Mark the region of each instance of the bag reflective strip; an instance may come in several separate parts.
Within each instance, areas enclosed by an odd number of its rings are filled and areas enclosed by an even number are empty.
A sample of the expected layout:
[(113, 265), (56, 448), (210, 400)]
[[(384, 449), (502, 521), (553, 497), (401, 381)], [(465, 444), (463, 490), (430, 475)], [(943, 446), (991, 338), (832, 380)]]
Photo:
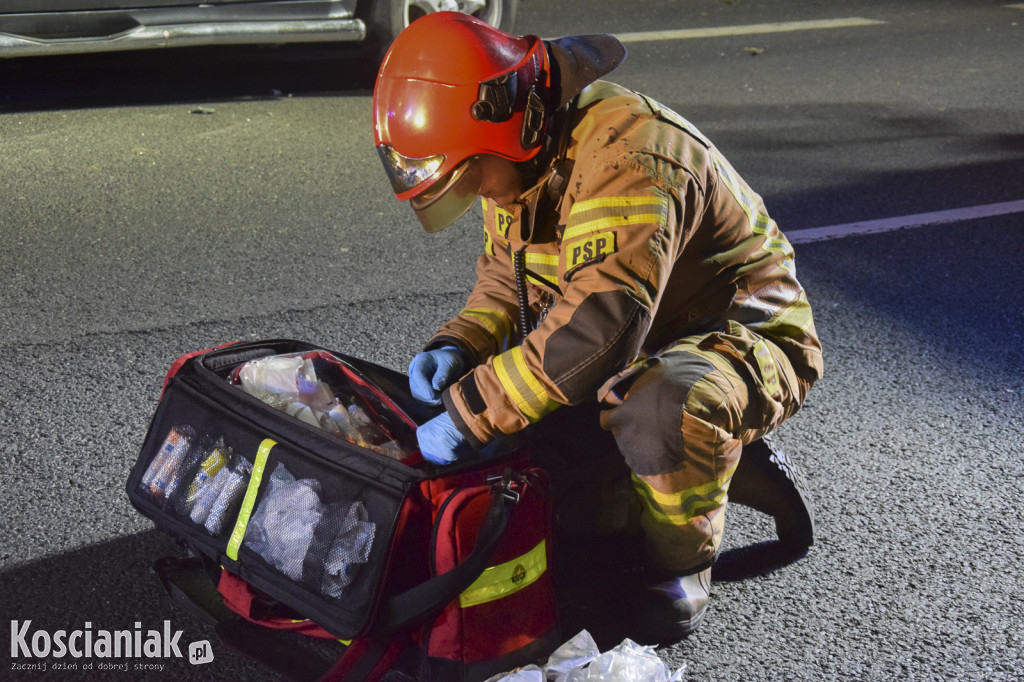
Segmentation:
[(246, 529), (255, 501), (268, 456), (272, 448), (277, 444), (274, 440), (267, 438), (259, 446), (249, 483), (233, 530), (225, 552), (230, 559), (237, 561), (239, 548), (243, 539)]
[(486, 568), (478, 579), (459, 595), (459, 607), (466, 608), (503, 598), (524, 589), (536, 581), (547, 570), (546, 557), (546, 542), (543, 538), (535, 547), (524, 554), (504, 563)]

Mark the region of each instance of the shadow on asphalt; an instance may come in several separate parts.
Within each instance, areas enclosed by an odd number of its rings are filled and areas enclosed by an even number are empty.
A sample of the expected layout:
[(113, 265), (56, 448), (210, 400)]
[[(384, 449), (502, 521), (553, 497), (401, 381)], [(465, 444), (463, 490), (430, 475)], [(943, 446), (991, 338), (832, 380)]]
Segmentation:
[(88, 108), (263, 99), (305, 95), (366, 96), (372, 89), (376, 66), (354, 45), (317, 45), (187, 48), (69, 56), (35, 57), (0, 60), (0, 111), (63, 110)]
[[(31, 633), (82, 630), (163, 630), (166, 621), (172, 631), (182, 631), (179, 644), (183, 657), (144, 659), (78, 659), (45, 657), (43, 661), (74, 663), (78, 670), (49, 670), (31, 679), (143, 680), (152, 678), (185, 680), (226, 679), (278, 679), (276, 675), (258, 663), (230, 649), (217, 639), (212, 628), (168, 598), (149, 568), (158, 557), (181, 552), (172, 540), (160, 531), (152, 530), (100, 543), (0, 572), (5, 604), (0, 609), (0, 623), (18, 622), (19, 630), (29, 620), (27, 641), (31, 647)], [(586, 547), (573, 547), (579, 561), (573, 561), (573, 585), (562, 592), (568, 603), (563, 605), (563, 635), (567, 638), (582, 629), (589, 630), (603, 650), (611, 648), (627, 637), (635, 637), (618, 609), (596, 596), (617, 593), (608, 589), (629, 577), (610, 562), (623, 555), (599, 541)], [(782, 553), (774, 541), (723, 552), (715, 569), (715, 580), (734, 581), (769, 573), (799, 558)], [(187, 662), (188, 644), (210, 640), (215, 661), (199, 667)], [(128, 670), (98, 670), (100, 663), (127, 661)], [(137, 663), (161, 665), (158, 673), (133, 669)], [(23, 657), (10, 659), (12, 663), (36, 660)], [(578, 570), (581, 565), (589, 567), (585, 575)]]
[[(47, 657), (38, 660), (50, 663), (49, 671), (34, 671), (27, 679), (139, 680), (143, 679), (192, 680), (216, 678), (241, 680), (275, 679), (256, 664), (214, 642), (212, 630), (178, 607), (166, 596), (149, 567), (156, 558), (176, 551), (175, 545), (164, 533), (152, 530), (88, 546), (59, 555), (45, 558), (0, 573), (3, 596), (0, 619), (8, 636), (11, 621), (18, 621), (20, 629), (28, 620), (28, 642), (31, 647), (31, 633), (82, 630), (153, 630), (162, 631), (167, 620), (171, 631), (182, 630), (178, 645), (184, 657), (127, 659)], [(214, 661), (208, 664), (193, 666), (187, 662), (188, 644), (205, 640), (212, 641)], [(126, 663), (128, 670), (100, 670), (103, 663)], [(53, 670), (55, 662), (75, 664), (78, 670)], [(133, 669), (137, 663), (163, 666), (153, 671)], [(8, 664), (34, 661), (23, 656), (9, 658)]]

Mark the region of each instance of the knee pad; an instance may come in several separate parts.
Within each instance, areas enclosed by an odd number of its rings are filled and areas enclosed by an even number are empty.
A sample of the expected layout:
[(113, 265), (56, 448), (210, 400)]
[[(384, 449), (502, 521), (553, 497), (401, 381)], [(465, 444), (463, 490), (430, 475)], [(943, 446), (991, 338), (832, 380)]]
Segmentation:
[[(682, 351), (655, 357), (618, 381), (612, 388), (622, 402), (601, 412), (601, 425), (612, 433), (628, 465), (638, 475), (655, 475), (677, 470), (685, 464), (686, 438), (720, 440), (713, 417), (733, 389), (733, 384), (707, 359), (698, 354)], [(705, 423), (707, 433), (697, 433)], [(685, 414), (690, 415), (696, 419), (686, 419)]]

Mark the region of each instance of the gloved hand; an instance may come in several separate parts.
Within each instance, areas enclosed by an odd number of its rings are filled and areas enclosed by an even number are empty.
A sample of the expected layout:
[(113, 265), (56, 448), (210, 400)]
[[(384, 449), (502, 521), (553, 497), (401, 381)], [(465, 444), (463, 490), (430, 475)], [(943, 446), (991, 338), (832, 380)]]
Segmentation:
[(474, 452), (463, 434), (458, 430), (448, 413), (444, 412), (418, 427), (416, 434), (421, 451), (425, 459), (436, 464), (443, 465), (449, 464)]
[(465, 366), (465, 361), (461, 351), (454, 346), (446, 346), (441, 348), (418, 353), (411, 362), (409, 367), (410, 387), (413, 397), (421, 402), (431, 405), (441, 405), (441, 392), (461, 377)]

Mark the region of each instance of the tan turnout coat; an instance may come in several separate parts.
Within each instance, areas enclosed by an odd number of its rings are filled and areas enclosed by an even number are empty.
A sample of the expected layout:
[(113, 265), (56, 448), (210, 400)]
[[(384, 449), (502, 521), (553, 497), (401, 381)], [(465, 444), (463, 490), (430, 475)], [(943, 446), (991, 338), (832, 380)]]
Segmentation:
[[(478, 447), (503, 433), (515, 433), (562, 405), (601, 397), (601, 387), (639, 359), (653, 355), (688, 336), (713, 331), (735, 321), (778, 344), (788, 356), (801, 382), (812, 383), (821, 374), (821, 353), (806, 295), (796, 278), (792, 247), (767, 214), (763, 203), (712, 144), (688, 121), (655, 101), (611, 83), (599, 81), (586, 88), (571, 106), (563, 176), (546, 173), (511, 206), (505, 208), (484, 200), (485, 248), (477, 263), (477, 282), (462, 311), (440, 329), (427, 348), (454, 342), (472, 356), (473, 370), (444, 392), (443, 401), (460, 430)], [(512, 253), (523, 248), (533, 314), (543, 320), (522, 340), (518, 332), (518, 310)], [(560, 190), (548, 189), (561, 180)]]

